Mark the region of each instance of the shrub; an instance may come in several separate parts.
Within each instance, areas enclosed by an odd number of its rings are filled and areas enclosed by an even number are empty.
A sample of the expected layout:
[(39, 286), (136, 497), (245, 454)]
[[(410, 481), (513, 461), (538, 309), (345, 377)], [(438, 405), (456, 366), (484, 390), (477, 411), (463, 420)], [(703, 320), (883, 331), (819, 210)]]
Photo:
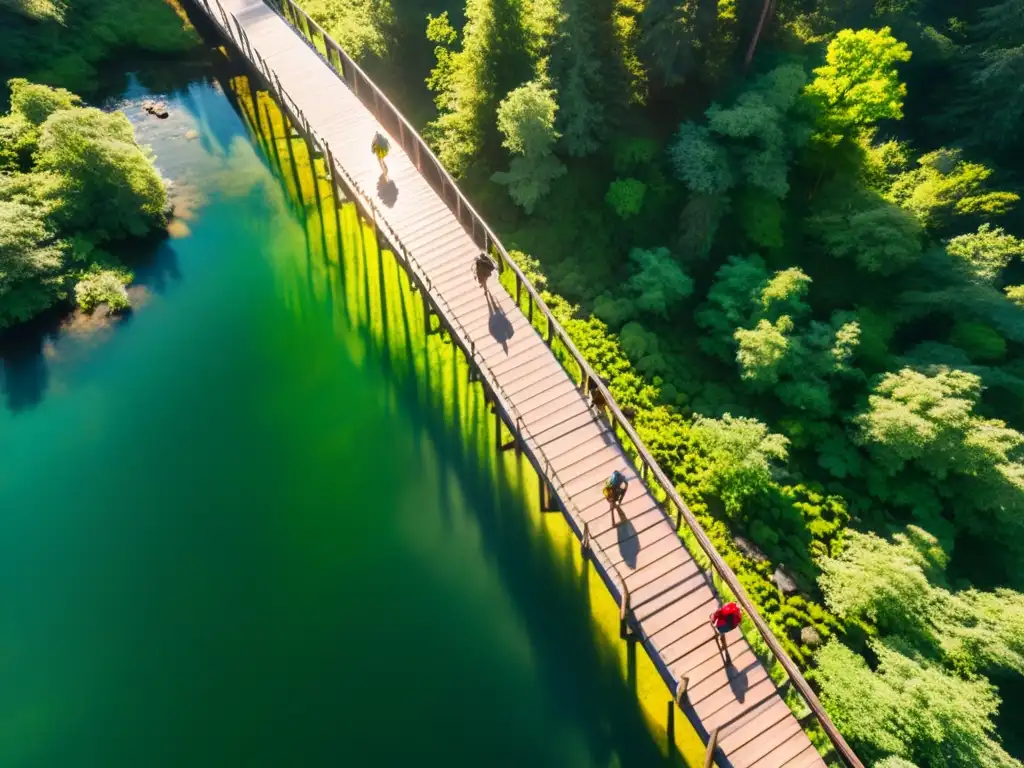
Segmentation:
[(130, 309), (131, 303), (125, 287), (132, 279), (131, 275), (122, 271), (95, 268), (81, 278), (75, 286), (75, 298), (80, 308), (87, 312), (91, 312), (101, 304), (106, 304), (110, 313), (114, 313)]

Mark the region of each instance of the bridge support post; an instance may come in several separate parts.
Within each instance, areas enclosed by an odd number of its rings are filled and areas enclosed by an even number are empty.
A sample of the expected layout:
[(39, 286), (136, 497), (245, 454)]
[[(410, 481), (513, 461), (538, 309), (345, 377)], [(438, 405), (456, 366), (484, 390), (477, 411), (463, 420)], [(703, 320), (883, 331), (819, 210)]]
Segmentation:
[(621, 639), (630, 639), (631, 634), (630, 625), (630, 615), (631, 611), (630, 604), (630, 591), (623, 580), (622, 587), (622, 593), (620, 599), (620, 635)]
[(581, 543), (581, 554), (583, 559), (587, 560), (590, 555), (590, 531), (588, 522), (584, 521)]
[[(504, 451), (509, 449), (516, 448), (517, 454), (519, 453), (519, 434), (518, 429), (514, 430), (512, 426), (508, 426), (507, 428), (510, 434), (511, 439), (503, 443), (499, 440), (499, 448)], [(517, 417), (516, 427), (518, 427), (519, 421)]]
[(333, 202), (336, 210), (340, 209), (340, 204), (337, 191), (338, 187), (336, 176), (336, 168), (334, 158), (328, 144), (325, 143), (325, 154), (329, 173), (331, 178), (331, 186)]
[(554, 511), (555, 507), (553, 499), (553, 495), (549, 483), (543, 474), (538, 474), (539, 483), (540, 503), (540, 508), (542, 512), (547, 512)]

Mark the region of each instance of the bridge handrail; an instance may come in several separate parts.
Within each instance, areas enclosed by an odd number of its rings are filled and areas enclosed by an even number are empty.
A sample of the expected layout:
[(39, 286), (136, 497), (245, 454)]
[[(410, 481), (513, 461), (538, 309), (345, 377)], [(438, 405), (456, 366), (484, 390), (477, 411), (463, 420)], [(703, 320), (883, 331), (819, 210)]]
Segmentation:
[[(442, 184), (442, 198), (451, 209), (444, 189), (449, 188), (455, 193), (455, 216), (463, 225), (462, 209), (469, 213), (474, 240), (478, 226), (482, 233), (484, 250), (497, 253), (504, 267), (512, 268), (518, 286), (524, 286), (531, 301), (538, 307), (548, 323), (548, 344), (556, 334), (580, 368), (582, 385), (585, 393), (597, 388), (610, 411), (612, 428), (621, 427), (641, 462), (641, 479), (649, 485), (648, 472), (652, 475), (668, 501), (677, 508), (677, 526), (684, 520), (710, 564), (748, 615), (771, 653), (779, 663), (830, 741), (837, 754), (849, 768), (865, 768), (833, 723), (810, 685), (781, 645), (750, 599), (735, 574), (717, 551), (698, 521), (619, 407), (608, 388), (579, 351), (536, 290), (490, 228), (465, 197), (453, 179), (423, 139), (381, 90), (332, 38), (301, 8), (291, 0), (264, 0), (299, 31), (319, 56), (323, 55), (333, 70), (329, 50), (335, 50), (341, 68), (340, 77), (351, 85), (355, 94), (383, 125), (381, 105), (385, 107), (389, 116), (398, 122), (400, 142), (417, 164), (420, 172), (423, 153), (430, 159)], [(359, 194), (377, 226), (384, 224), (391, 239), (431, 288), (430, 277), (383, 218), (379, 216), (373, 200), (349, 174), (334, 161), (326, 142), (319, 139), (298, 108), (279, 86), (278, 94), (292, 102), (292, 112), (303, 121), (307, 134), (316, 139), (330, 159), (332, 174), (338, 171), (346, 178), (348, 186)], [(491, 382), (501, 394), (507, 410), (516, 416), (521, 429), (524, 424), (521, 416), (489, 367), (473, 349), (469, 356), (490, 373)], [(582, 535), (585, 522), (579, 509), (564, 496), (562, 501), (574, 508), (567, 510), (576, 522)], [(620, 590), (625, 590), (625, 582), (615, 565), (603, 558), (606, 571), (616, 576)], [(454, 321), (469, 341), (469, 336), (443, 298), (432, 292), (432, 297), (445, 303), (450, 321)], [(373, 102), (369, 103), (360, 92), (356, 74), (372, 92)], [(549, 479), (561, 484), (539, 446), (538, 451), (545, 461)], [(218, 6), (227, 33), (233, 36), (230, 24), (218, 0), (213, 0)], [(268, 82), (273, 83), (273, 72), (257, 52)], [(239, 38), (251, 49), (242, 27), (235, 18)], [(324, 53), (318, 50), (311, 29), (320, 35)], [(345, 66), (354, 76), (346, 79)], [(411, 142), (414, 152), (409, 152), (406, 142)], [(299, 28), (298, 19), (302, 20), (305, 30)]]

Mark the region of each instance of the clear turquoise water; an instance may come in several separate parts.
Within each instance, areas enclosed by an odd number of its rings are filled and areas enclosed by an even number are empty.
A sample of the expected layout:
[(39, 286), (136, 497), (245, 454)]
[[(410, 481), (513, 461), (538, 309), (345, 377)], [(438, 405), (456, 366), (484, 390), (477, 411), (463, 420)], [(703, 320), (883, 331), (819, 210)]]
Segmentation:
[(431, 370), (415, 379), (402, 350), (382, 351), (347, 306), (338, 264), (324, 264), (221, 87), (199, 81), (169, 96), (172, 119), (148, 122), (138, 114), (139, 85), (131, 85), (125, 105), (192, 216), (174, 238), (154, 246), (139, 269), (138, 311), (118, 324), (77, 321), (60, 331), (7, 343), (0, 406), (0, 765), (12, 768), (443, 765), (448, 766), (649, 766), (661, 763), (631, 691), (595, 649), (584, 591), (527, 524), (531, 477), (499, 472), (482, 414), (461, 422), (430, 403), (459, 370)]

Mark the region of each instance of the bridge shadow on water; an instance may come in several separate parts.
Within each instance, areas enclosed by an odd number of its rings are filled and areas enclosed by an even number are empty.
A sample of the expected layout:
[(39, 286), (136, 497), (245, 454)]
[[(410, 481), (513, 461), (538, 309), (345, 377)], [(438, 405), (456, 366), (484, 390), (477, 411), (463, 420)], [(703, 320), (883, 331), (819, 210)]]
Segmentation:
[[(432, 325), (423, 303), (396, 257), (379, 247), (372, 225), (360, 220), (355, 204), (339, 194), (336, 206), (323, 158), (314, 155), (261, 85), (227, 61), (220, 76), (224, 90), (245, 123), (265, 162), (283, 185), (290, 210), (304, 227), (306, 242), (305, 284), (318, 305), (302, 311), (329, 311), (333, 321), (357, 333), (370, 363), (386, 371), (388, 402), (408, 415), (421, 434), (439, 448), (442, 506), (454, 508), (457, 497), (492, 500), (475, 506), (482, 547), (514, 602), (555, 703), (576, 712), (596, 765), (644, 766), (695, 763), (703, 758), (703, 748), (683, 718), (666, 715), (670, 694), (642, 648), (619, 639), (618, 608), (591, 564), (581, 558), (578, 542), (561, 514), (539, 512), (538, 477), (526, 458), (496, 446), (510, 438), (504, 425), (498, 425), (479, 384), (471, 382), (468, 364), (455, 345)], [(494, 333), (503, 334), (512, 327), (507, 318), (496, 312)]]

